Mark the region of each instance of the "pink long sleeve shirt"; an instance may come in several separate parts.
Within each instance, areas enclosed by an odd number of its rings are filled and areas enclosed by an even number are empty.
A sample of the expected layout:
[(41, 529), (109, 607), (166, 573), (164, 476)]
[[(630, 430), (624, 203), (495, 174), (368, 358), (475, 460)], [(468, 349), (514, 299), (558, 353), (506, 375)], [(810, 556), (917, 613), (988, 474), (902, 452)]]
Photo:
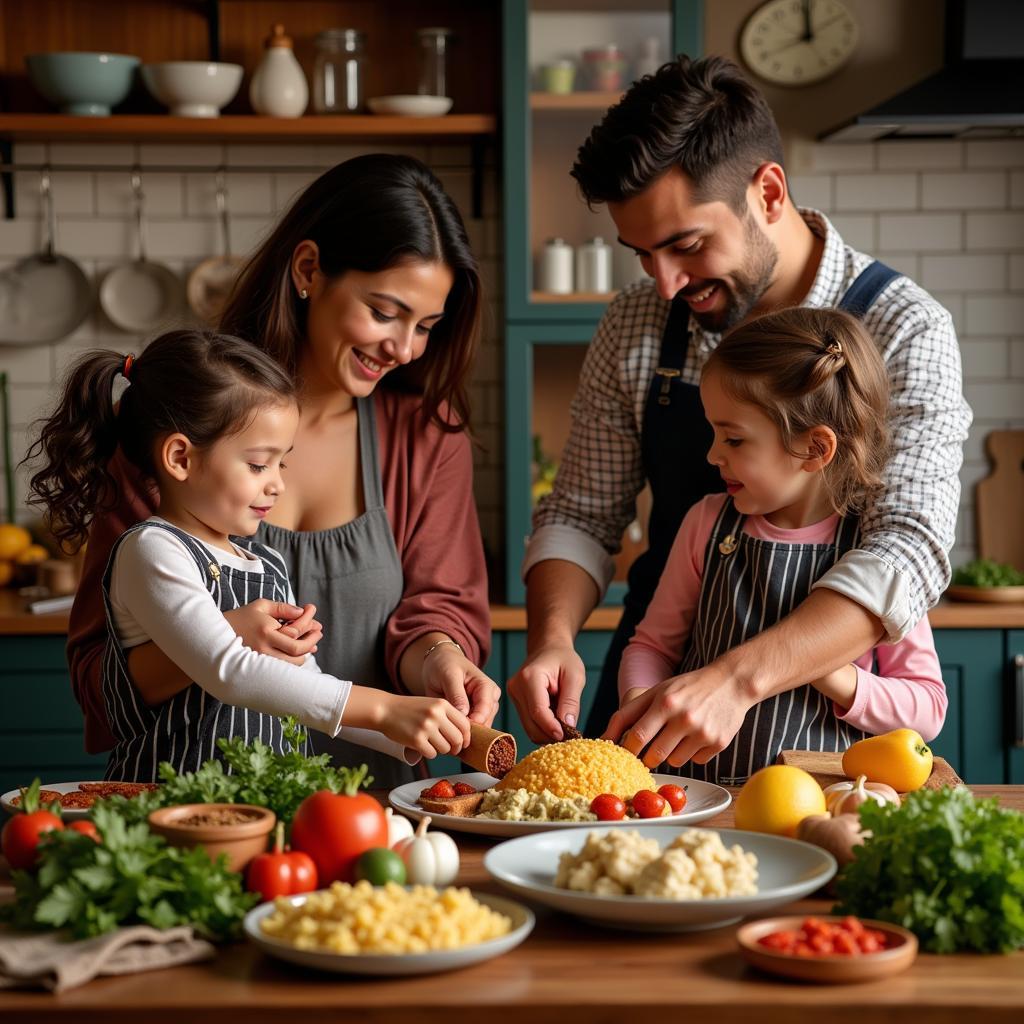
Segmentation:
[[(633, 688), (649, 688), (677, 674), (698, 606), (707, 542), (726, 495), (714, 493), (691, 507), (679, 530), (657, 588), (644, 617), (622, 656), (618, 681), (620, 697)], [(856, 660), (857, 683), (853, 703), (847, 710), (832, 702), (837, 718), (872, 735), (899, 728), (913, 728), (928, 742), (940, 732), (947, 708), (947, 697), (928, 619), (924, 617), (898, 644), (880, 644)], [(777, 528), (761, 516), (748, 516), (742, 521), (745, 533), (768, 542), (795, 544), (827, 544), (834, 541), (839, 517), (834, 515), (818, 523), (793, 530)], [(871, 671), (876, 657), (878, 673)]]

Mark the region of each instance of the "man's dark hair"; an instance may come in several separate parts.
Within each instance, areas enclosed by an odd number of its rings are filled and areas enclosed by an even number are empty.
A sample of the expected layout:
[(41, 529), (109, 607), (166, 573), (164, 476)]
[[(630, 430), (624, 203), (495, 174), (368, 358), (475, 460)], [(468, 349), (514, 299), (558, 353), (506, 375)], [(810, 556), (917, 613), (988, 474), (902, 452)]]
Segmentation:
[(716, 56), (694, 60), (682, 55), (636, 82), (593, 130), (580, 148), (571, 173), (589, 206), (633, 198), (674, 167), (683, 171), (694, 184), (697, 201), (723, 200), (739, 213), (746, 209), (745, 193), (755, 169), (769, 160), (782, 165), (782, 146), (777, 124), (762, 94), (731, 60)]

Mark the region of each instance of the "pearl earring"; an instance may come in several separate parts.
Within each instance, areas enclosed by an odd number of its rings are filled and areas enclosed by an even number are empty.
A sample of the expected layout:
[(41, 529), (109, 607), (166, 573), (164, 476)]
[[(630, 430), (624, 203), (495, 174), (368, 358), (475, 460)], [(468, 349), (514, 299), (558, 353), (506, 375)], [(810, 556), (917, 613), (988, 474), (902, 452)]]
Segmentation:
[(300, 298), (304, 300), (308, 298), (308, 290), (304, 288), (299, 291)]

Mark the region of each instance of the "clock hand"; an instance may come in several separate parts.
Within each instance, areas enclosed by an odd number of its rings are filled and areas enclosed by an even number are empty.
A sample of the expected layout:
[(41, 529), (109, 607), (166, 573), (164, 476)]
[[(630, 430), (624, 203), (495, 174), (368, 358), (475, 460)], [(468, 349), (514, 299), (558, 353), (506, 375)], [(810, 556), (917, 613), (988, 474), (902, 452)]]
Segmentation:
[(812, 0), (802, 0), (802, 11), (804, 31), (800, 41), (810, 42), (813, 38), (811, 14), (811, 4)]

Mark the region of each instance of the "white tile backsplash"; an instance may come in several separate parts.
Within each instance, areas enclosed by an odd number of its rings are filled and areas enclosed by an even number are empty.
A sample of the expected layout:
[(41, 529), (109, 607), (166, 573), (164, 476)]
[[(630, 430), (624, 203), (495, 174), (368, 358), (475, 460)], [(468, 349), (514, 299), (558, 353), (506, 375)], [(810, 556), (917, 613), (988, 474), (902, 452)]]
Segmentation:
[(873, 173), (869, 174), (838, 174), (835, 178), (835, 210), (842, 211), (912, 210), (919, 208), (919, 179), (917, 174), (894, 174)]
[(940, 168), (951, 169), (964, 167), (964, 151), (962, 143), (949, 141), (931, 141), (893, 140), (877, 144), (877, 166), (880, 171), (903, 170), (931, 170)]
[(965, 305), (965, 331), (973, 335), (1010, 335), (1017, 334), (1024, 337), (1024, 294), (994, 294), (987, 296), (968, 296)]
[(985, 291), (990, 292), (1005, 289), (1007, 282), (1007, 258), (1001, 254), (967, 254), (959, 253), (954, 255), (925, 255), (921, 257), (921, 269), (918, 283), (928, 290), (957, 290), (965, 292)]
[(992, 209), (1005, 209), (1007, 202), (1007, 176), (1004, 171), (989, 172), (937, 173), (926, 173), (922, 175), (921, 205), (926, 210), (958, 210), (979, 208)]
[(1024, 140), (1016, 139), (1000, 139), (996, 140), (980, 140), (966, 142), (966, 167), (971, 168), (999, 167), (1016, 168), (1024, 167)]
[(959, 250), (962, 245), (963, 230), (962, 217), (959, 213), (915, 213), (911, 214), (881, 213), (879, 217), (879, 248), (886, 250), (923, 252)]

